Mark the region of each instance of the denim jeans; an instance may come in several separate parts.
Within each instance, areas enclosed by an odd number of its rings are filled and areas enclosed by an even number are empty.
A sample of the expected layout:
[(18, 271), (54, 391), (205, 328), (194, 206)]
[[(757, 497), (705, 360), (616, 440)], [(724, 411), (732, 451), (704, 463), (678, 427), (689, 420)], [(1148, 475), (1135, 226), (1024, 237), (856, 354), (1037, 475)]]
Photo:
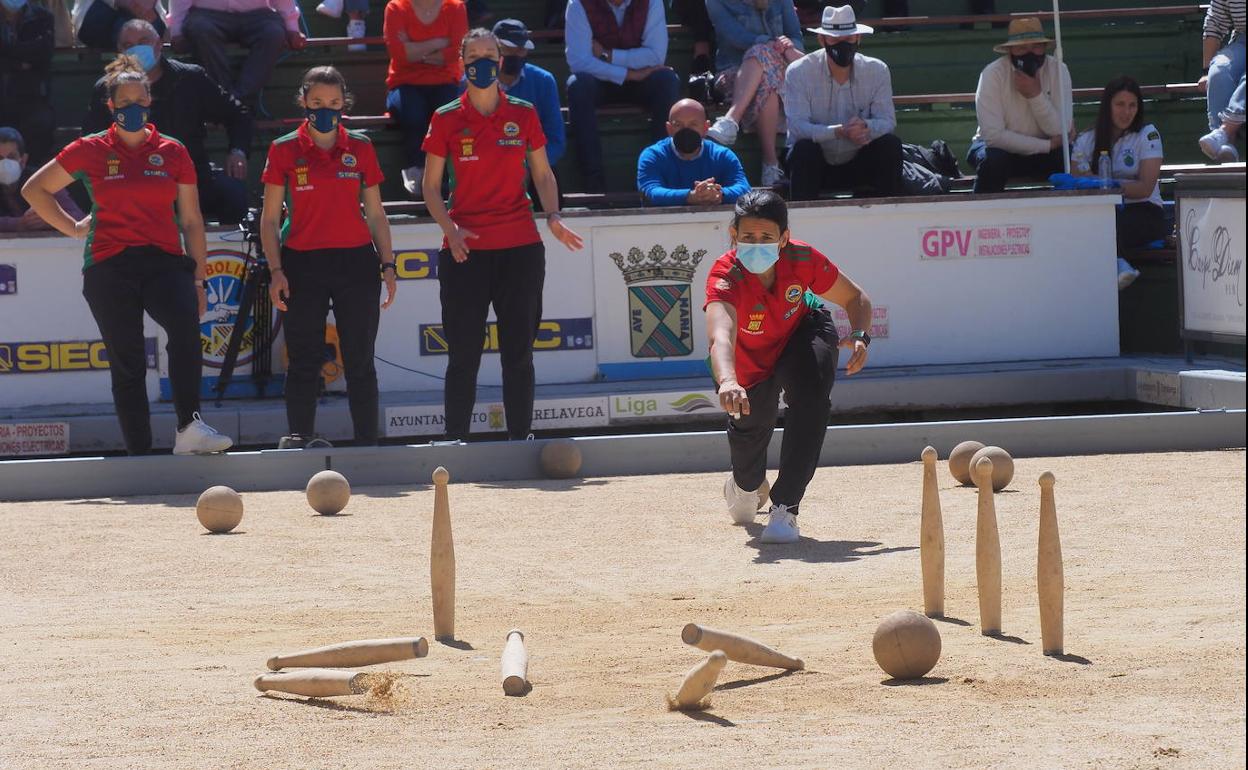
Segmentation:
[(388, 113), (399, 122), (404, 139), (405, 154), (404, 167), (424, 167), (425, 153), (421, 148), (433, 114), (440, 107), (456, 99), (459, 93), (457, 83), (428, 85), (401, 85), (388, 92), (386, 106)]
[(1236, 33), (1229, 43), (1217, 53), (1211, 62), (1208, 80), (1207, 102), (1209, 119), (1211, 130), (1220, 127), (1224, 122), (1239, 125), (1243, 125), (1245, 118), (1245, 37)]

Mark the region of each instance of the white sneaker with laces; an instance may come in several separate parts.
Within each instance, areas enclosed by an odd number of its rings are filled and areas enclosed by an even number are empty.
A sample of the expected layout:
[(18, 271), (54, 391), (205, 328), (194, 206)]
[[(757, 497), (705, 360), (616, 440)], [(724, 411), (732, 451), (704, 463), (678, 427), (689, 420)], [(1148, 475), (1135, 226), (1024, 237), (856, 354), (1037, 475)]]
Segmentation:
[(1124, 259), (1119, 257), (1117, 261), (1117, 278), (1119, 291), (1122, 291), (1133, 283), (1140, 276), (1140, 271), (1134, 268)]
[(769, 512), (770, 521), (759, 537), (761, 543), (782, 544), (789, 544), (798, 542), (800, 537), (796, 514), (790, 512), (789, 506), (781, 504), (773, 504)]
[[(346, 30), (348, 38), (359, 39), (366, 37), (366, 22), (362, 19), (353, 19), (348, 21)], [(363, 44), (353, 44), (348, 46), (348, 50), (354, 52), (367, 51), (367, 46)]]
[(208, 425), (201, 419), (200, 414), (196, 412), (191, 423), (176, 432), (173, 454), (178, 455), (205, 454), (221, 452), (234, 445), (232, 439), (220, 433)]
[(343, 12), (344, 3), (343, 0), (324, 0), (316, 6), (316, 11), (321, 14), (333, 18), (340, 18)]
[(779, 165), (769, 164), (762, 167), (761, 182), (761, 187), (772, 187), (784, 177), (783, 171)]
[(423, 167), (414, 166), (403, 169), (401, 173), (404, 186), (408, 193), (414, 196), (420, 196), (423, 174)]
[(729, 473), (725, 481), (724, 490), (724, 495), (730, 517), (735, 524), (742, 525), (754, 522), (757, 511), (766, 503), (769, 495), (769, 485), (765, 478), (759, 489), (753, 492), (741, 489), (736, 485), (733, 474)]
[(1221, 147), (1217, 154), (1216, 159), (1222, 163), (1236, 163), (1240, 160), (1238, 151), (1234, 145), (1229, 141)]
[(725, 114), (717, 119), (708, 131), (707, 137), (720, 144), (726, 146), (732, 146), (736, 141), (739, 131), (739, 125), (735, 120)]
[[(1230, 144), (1227, 135), (1222, 127), (1219, 127), (1202, 136), (1199, 140), (1199, 145), (1203, 153), (1212, 160), (1221, 160), (1220, 156), (1224, 147)], [(1234, 147), (1230, 148), (1234, 153)]]

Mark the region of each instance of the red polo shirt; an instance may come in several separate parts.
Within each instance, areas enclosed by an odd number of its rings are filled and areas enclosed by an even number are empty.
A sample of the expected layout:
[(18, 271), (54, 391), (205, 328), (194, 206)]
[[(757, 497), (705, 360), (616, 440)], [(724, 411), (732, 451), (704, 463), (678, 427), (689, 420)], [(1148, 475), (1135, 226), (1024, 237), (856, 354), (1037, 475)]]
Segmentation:
[(738, 320), (735, 359), (737, 381), (747, 389), (770, 376), (790, 337), (810, 310), (803, 298), (806, 290), (820, 295), (830, 289), (839, 277), (839, 269), (823, 254), (806, 243), (791, 240), (780, 252), (780, 257), (775, 266), (775, 280), (770, 290), (764, 288), (758, 276), (745, 270), (737, 260), (735, 249), (724, 254), (713, 265), (708, 276), (706, 288), (707, 303), (723, 302), (735, 308)]
[(56, 160), (70, 175), (83, 182), (92, 201), (92, 222), (84, 250), (84, 270), (131, 247), (154, 246), (168, 253), (182, 255), (183, 251), (175, 207), (179, 184), (196, 184), (196, 173), (188, 152), (180, 142), (157, 132), (154, 126), (149, 124), (150, 137), (136, 148), (130, 149), (118, 138), (116, 127), (75, 140), (57, 155)]
[(503, 94), (495, 111), (489, 116), (482, 115), (471, 105), (466, 91), (459, 99), (440, 108), (433, 116), (423, 147), (426, 152), (445, 158), (450, 170), (451, 195), (448, 212), (455, 223), (474, 232), (479, 238), (467, 240), (468, 249), (503, 249), (536, 243), (541, 240), (532, 213), (532, 204), (527, 193), (527, 152), (545, 147), (546, 141), (536, 110), (529, 102)]
[(380, 184), (384, 179), (371, 141), (362, 132), (350, 131), (339, 124), (336, 144), (327, 151), (315, 145), (305, 121), (294, 131), (277, 139), (272, 143), (261, 179), (264, 183), (285, 186), (288, 218), (282, 232), (284, 245), (297, 250), (361, 247), (370, 243), (372, 238), (361, 208), (363, 189)]

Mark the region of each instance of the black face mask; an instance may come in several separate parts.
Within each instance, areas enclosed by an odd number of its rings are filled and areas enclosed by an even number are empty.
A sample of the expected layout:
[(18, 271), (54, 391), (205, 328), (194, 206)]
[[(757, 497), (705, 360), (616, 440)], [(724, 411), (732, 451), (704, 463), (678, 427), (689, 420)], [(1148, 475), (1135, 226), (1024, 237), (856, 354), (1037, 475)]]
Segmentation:
[(502, 56), (500, 64), (500, 69), (503, 74), (510, 76), (518, 75), (522, 70), (525, 64), (525, 57), (517, 56)]
[(1011, 62), (1016, 69), (1029, 76), (1034, 76), (1045, 63), (1046, 56), (1043, 54), (1027, 53), (1022, 55), (1011, 55)]
[(837, 66), (844, 67), (848, 67), (852, 63), (858, 47), (856, 43), (847, 41), (843, 41), (832, 45), (825, 45), (825, 50), (828, 56)]
[(697, 152), (702, 146), (703, 138), (695, 129), (685, 127), (679, 130), (672, 136), (673, 143), (678, 152), (687, 155)]

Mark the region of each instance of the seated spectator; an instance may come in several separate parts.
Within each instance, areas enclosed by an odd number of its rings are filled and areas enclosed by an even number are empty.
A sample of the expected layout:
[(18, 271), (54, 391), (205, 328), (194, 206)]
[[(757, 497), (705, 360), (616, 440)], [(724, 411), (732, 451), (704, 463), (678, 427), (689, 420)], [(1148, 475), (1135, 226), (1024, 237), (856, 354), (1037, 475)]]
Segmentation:
[(727, 113), (716, 120), (709, 133), (711, 139), (727, 146), (735, 143), (740, 127), (757, 128), (762, 156), (761, 185), (770, 188), (784, 176), (777, 157), (776, 136), (782, 112), (781, 99), (786, 67), (804, 55), (802, 33), (792, 0), (705, 0), (712, 19), (718, 42), (716, 60), (717, 86), (720, 93), (731, 94), (732, 105)]
[(825, 8), (819, 28), (806, 30), (816, 34), (822, 48), (792, 63), (786, 72), (783, 94), (787, 122), (788, 158), (792, 200), (814, 200), (822, 189), (851, 189), (855, 195), (895, 196), (902, 192), (902, 142), (893, 132), (896, 124), (889, 67), (883, 62), (857, 52), (861, 36), (874, 32), (871, 27), (856, 23), (855, 13), (849, 6)]
[[(706, 0), (672, 0), (671, 5), (681, 24), (691, 32), (693, 39), (693, 58), (690, 69), (690, 74), (700, 74), (708, 72), (712, 69), (714, 50), (714, 33), (708, 13)], [(546, 0), (543, 16), (549, 29), (564, 29), (565, 19), (568, 0)]]
[[(0, 232), (19, 232), (53, 230), (52, 226), (46, 223), (29, 205), (21, 194), (21, 187), (29, 177), (26, 144), (22, 134), (15, 128), (0, 125)], [(81, 220), (84, 214), (73, 201), (67, 190), (61, 189), (55, 196), (58, 203), (74, 220)]]
[[(546, 153), (549, 164), (554, 167), (566, 152), (566, 133), (562, 114), (557, 82), (550, 72), (526, 60), (529, 53), (534, 47), (529, 30), (523, 22), (515, 19), (504, 19), (495, 24), (492, 31), (498, 42), (501, 55), (498, 79), (499, 85), (506, 94), (529, 102), (536, 108), (546, 140)], [(467, 85), (461, 84), (461, 92)]]
[(679, 98), (680, 82), (675, 72), (665, 65), (668, 43), (664, 0), (569, 0), (565, 19), (566, 56), (572, 74), (567, 81), (569, 115), (585, 192), (604, 192), (606, 183), (596, 110), (601, 104), (624, 102), (643, 105), (649, 113), (651, 137), (656, 141), (666, 136), (666, 122), (671, 105)]
[(1069, 131), (1073, 121), (1071, 81), (1068, 69), (1047, 54), (1048, 39), (1038, 18), (1029, 17), (1010, 21), (1005, 43), (994, 47), (994, 51), (1003, 55), (981, 71), (975, 98), (978, 127), (967, 156), (968, 163), (976, 169), (974, 193), (1002, 192), (1010, 178), (1047, 179), (1049, 175), (1063, 171), (1063, 133)]
[(731, 150), (706, 139), (709, 124), (704, 106), (694, 99), (683, 99), (672, 106), (667, 125), (668, 137), (643, 150), (638, 161), (637, 184), (645, 202), (657, 206), (702, 205), (730, 204), (751, 189), (740, 161)]
[[(348, 38), (358, 39), (366, 37), (367, 31), (365, 19), (369, 8), (369, 0), (323, 0), (316, 7), (317, 12), (330, 18), (337, 19), (341, 17), (345, 9), (347, 15), (346, 34)], [(366, 50), (367, 46), (363, 44), (353, 44), (348, 46), (349, 51), (357, 52)]]
[[(210, 78), (203, 68), (164, 57), (156, 30), (146, 21), (134, 20), (124, 25), (118, 40), (118, 52), (134, 57), (145, 69), (151, 96), (149, 120), (160, 133), (178, 140), (186, 149), (195, 167), (200, 206), (205, 219), (226, 224), (242, 222), (248, 207), (247, 191), (248, 159), (254, 127), (253, 116), (249, 109)], [(109, 79), (106, 75), (96, 83), (82, 126), (84, 136), (106, 130), (114, 121), (107, 104)], [(207, 124), (217, 124), (226, 127), (229, 148), (222, 171), (213, 171), (205, 148)]]
[(0, 125), (16, 126), (30, 140), (29, 147), (36, 168), (49, 157), (55, 127), (54, 113), (50, 103), (51, 63), (54, 45), (54, 18), (48, 10), (27, 0), (5, 0), (0, 7)]
[[(254, 111), (261, 90), (267, 83), (275, 66), (285, 49), (300, 50), (306, 46), (306, 38), (300, 29), (300, 9), (295, 0), (170, 0), (169, 28), (175, 49), (184, 50), (188, 46), (210, 77)], [(237, 78), (232, 73), (226, 47), (229, 42), (250, 49)]]
[(1125, 289), (1140, 274), (1123, 257), (1125, 250), (1140, 247), (1163, 238), (1167, 235), (1161, 195), (1158, 183), (1163, 157), (1161, 137), (1155, 126), (1145, 122), (1141, 90), (1135, 79), (1123, 76), (1110, 81), (1103, 91), (1095, 127), (1078, 135), (1071, 152), (1071, 172), (1081, 176), (1095, 176), (1099, 174), (1098, 163), (1102, 153), (1107, 153), (1111, 163), (1112, 176), (1120, 185), (1124, 203), (1116, 209), (1119, 289)]
[(115, 50), (118, 36), (123, 25), (130, 20), (139, 19), (147, 21), (155, 27), (163, 39), (166, 31), (166, 11), (160, 0), (75, 0), (72, 16), (72, 24), (78, 41), (85, 46), (107, 52)]
[(55, 46), (59, 48), (68, 48), (77, 45), (72, 16), (72, 0), (46, 0), (45, 4), (48, 10), (54, 15), (54, 34)]
[[(1211, 0), (1203, 27), (1203, 74), (1199, 82), (1202, 89), (1206, 90), (1210, 132), (1199, 139), (1201, 150), (1211, 159), (1221, 162), (1238, 162), (1239, 156), (1235, 143), (1245, 120), (1245, 0)], [(1222, 42), (1229, 34), (1231, 39), (1222, 47)]]
[(469, 30), (467, 10), (462, 0), (389, 0), (384, 11), (384, 35), (390, 59), (386, 82), (388, 91), (386, 109), (398, 121), (404, 137), (405, 155), (402, 179), (408, 194), (419, 197), (426, 156), (421, 147), (434, 111), (457, 98), (463, 71), (459, 45)]

